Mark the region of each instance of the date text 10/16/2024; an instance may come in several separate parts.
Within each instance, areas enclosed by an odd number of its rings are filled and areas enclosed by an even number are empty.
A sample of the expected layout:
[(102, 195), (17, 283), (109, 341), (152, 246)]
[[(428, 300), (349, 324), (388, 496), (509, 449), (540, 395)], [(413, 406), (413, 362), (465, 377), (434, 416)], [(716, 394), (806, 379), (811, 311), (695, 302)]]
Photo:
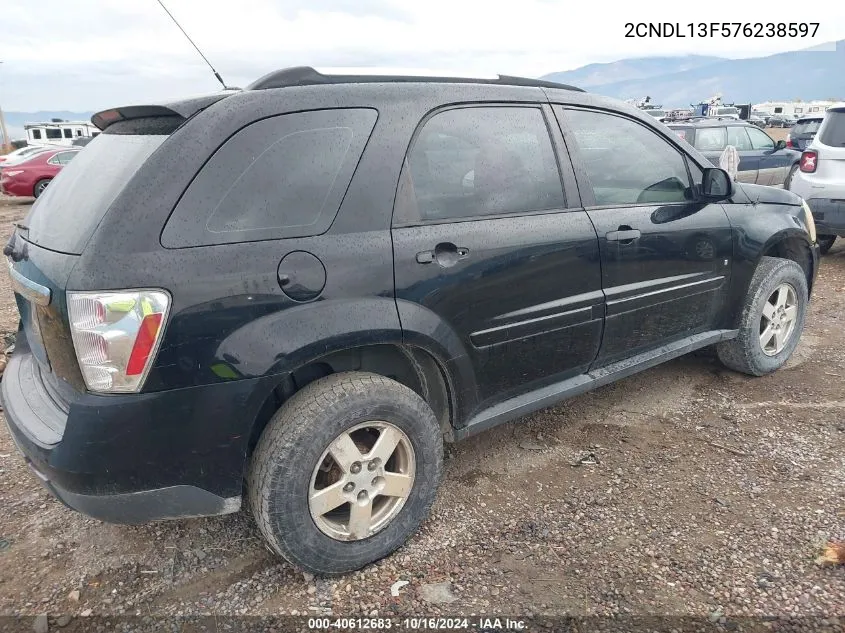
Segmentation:
[(527, 630), (526, 620), (495, 617), (486, 617), (468, 618), (463, 616), (451, 618), (422, 616), (420, 617), (406, 617), (398, 620), (388, 617), (352, 618), (313, 617), (308, 619), (308, 630), (331, 630), (335, 629), (348, 630), (387, 630), (410, 631), (433, 630), (439, 631), (448, 630), (472, 630), (482, 632), (514, 632), (518, 633)]
[(727, 22), (696, 22), (683, 24), (679, 23), (665, 22), (661, 23), (628, 23), (624, 25), (626, 38), (714, 38), (718, 37), (727, 38), (815, 38), (821, 23), (792, 22), (788, 23), (775, 22), (757, 23)]

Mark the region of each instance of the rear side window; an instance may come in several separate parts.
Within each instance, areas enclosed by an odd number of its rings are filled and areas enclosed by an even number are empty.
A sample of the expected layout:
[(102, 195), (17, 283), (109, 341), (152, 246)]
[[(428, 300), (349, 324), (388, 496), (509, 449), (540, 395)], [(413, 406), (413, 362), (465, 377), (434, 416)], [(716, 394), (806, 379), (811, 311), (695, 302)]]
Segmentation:
[(692, 139), (693, 134), (691, 128), (671, 128), (674, 133), (680, 138), (690, 143)]
[(408, 197), (401, 195), (396, 217), (397, 223), (456, 220), (493, 215), (517, 214), (565, 207), (560, 176), (547, 125), (542, 111), (535, 107), (494, 106), (457, 108), (435, 114), (423, 124), (409, 152), (403, 179), (408, 186)]
[(114, 200), (145, 161), (167, 139), (166, 135), (123, 135), (103, 134), (88, 144), (83, 152), (61, 152), (66, 155), (65, 166), (34, 204), (24, 224), (29, 227), (27, 239), (48, 249), (71, 254), (81, 254), (82, 250)]
[(701, 151), (720, 151), (724, 150), (727, 144), (726, 128), (718, 127), (704, 127), (697, 129), (695, 137), (695, 148)]
[(833, 147), (845, 147), (845, 109), (828, 110), (820, 131), (819, 140), (825, 145)]
[(727, 129), (727, 144), (732, 145), (739, 151), (744, 151), (751, 150), (752, 148), (751, 142), (745, 128), (741, 126), (729, 126)]
[(325, 232), (333, 222), (377, 117), (376, 111), (371, 109), (336, 109), (287, 114), (256, 122), (238, 132), (218, 149), (194, 179), (175, 209), (162, 234), (162, 243), (165, 247), (176, 248), (237, 242), (310, 236)]

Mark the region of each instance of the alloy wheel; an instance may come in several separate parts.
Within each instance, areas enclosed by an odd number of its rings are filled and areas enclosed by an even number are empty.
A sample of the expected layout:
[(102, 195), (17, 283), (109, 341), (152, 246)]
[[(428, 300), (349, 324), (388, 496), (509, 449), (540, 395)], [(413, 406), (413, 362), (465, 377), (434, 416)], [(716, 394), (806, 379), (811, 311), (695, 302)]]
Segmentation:
[(414, 449), (407, 435), (395, 425), (384, 421), (371, 421), (356, 425), (335, 438), (319, 459), (312, 475), (309, 493), (309, 510), (316, 525), (325, 534), (336, 540), (349, 541), (365, 539), (384, 528), (398, 515), (412, 491), (416, 469)]
[(765, 302), (760, 322), (760, 334), (759, 338), (762, 351), (768, 356), (774, 356), (780, 353), (787, 345), (794, 333), (798, 315), (798, 305), (797, 294), (793, 286), (785, 283), (778, 286)]

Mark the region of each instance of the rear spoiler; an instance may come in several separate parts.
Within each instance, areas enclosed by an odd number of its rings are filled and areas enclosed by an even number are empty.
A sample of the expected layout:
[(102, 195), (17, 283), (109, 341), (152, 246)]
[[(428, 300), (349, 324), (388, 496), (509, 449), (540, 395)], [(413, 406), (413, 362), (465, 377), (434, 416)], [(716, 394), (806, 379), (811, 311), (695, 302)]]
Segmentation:
[(196, 97), (159, 105), (136, 105), (109, 109), (94, 114), (91, 119), (92, 124), (102, 131), (118, 121), (128, 121), (134, 119), (162, 117), (177, 117), (185, 120), (220, 100), (238, 91), (232, 90), (226, 90), (218, 93)]

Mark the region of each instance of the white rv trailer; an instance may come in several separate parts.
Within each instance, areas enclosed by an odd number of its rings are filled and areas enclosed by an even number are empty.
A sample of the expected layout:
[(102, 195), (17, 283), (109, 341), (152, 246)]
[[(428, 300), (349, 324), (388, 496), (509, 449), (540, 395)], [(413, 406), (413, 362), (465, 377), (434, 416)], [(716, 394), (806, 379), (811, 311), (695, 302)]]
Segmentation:
[(90, 137), (98, 135), (99, 131), (94, 125), (87, 121), (63, 121), (57, 122), (28, 123), (24, 125), (27, 145), (56, 146), (71, 146), (75, 138)]
[(830, 101), (819, 100), (817, 101), (795, 101), (767, 102), (754, 105), (752, 109), (755, 113), (759, 112), (770, 116), (779, 115), (793, 116), (799, 118), (816, 115), (823, 115), (826, 110), (836, 102)]

